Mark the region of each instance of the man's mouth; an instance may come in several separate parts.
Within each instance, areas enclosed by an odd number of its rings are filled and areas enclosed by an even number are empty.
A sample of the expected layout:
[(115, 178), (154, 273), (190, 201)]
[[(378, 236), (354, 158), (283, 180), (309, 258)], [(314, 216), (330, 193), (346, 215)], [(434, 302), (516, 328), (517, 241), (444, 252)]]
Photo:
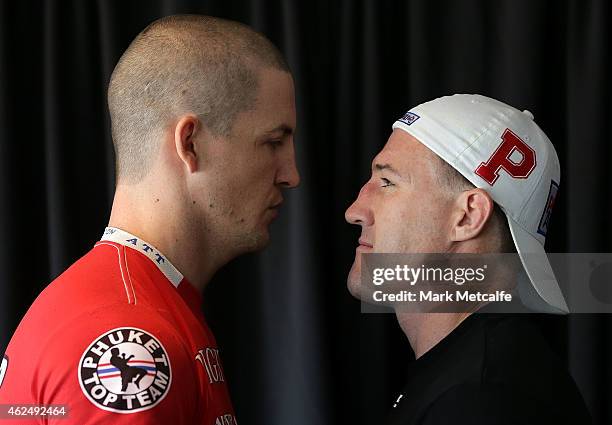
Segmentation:
[(272, 203), (268, 208), (271, 209), (279, 209), (282, 204), (283, 204), (284, 200), (284, 199), (281, 195), (279, 198), (275, 199)]
[(272, 214), (272, 219), (275, 219), (278, 215), (280, 208), (283, 203), (283, 199), (281, 197), (281, 199), (273, 203), (272, 205), (268, 207), (268, 212), (269, 210)]
[(373, 244), (362, 238), (359, 239), (359, 244), (357, 248), (357, 250), (364, 251), (373, 249)]

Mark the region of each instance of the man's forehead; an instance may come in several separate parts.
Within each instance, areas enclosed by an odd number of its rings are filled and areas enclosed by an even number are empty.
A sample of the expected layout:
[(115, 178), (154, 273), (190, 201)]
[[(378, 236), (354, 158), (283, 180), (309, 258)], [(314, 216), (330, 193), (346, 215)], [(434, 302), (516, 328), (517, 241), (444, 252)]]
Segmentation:
[(409, 162), (414, 156), (419, 154), (419, 142), (413, 137), (407, 133), (399, 129), (395, 129), (390, 136), (382, 150), (377, 154), (373, 161), (373, 166), (376, 164), (393, 164), (398, 165)]
[(435, 154), (431, 151), (414, 137), (401, 129), (395, 129), (389, 138), (383, 149), (378, 153), (372, 162), (372, 171), (376, 172), (384, 169), (388, 169), (404, 176), (416, 173), (424, 166), (435, 160)]
[(295, 127), (295, 95), (292, 77), (289, 73), (272, 69), (261, 72), (260, 82), (254, 111), (264, 115), (271, 115), (273, 120), (280, 119), (284, 124), (293, 128)]
[(267, 69), (261, 72), (259, 85), (255, 104), (250, 108), (239, 112), (236, 121), (236, 131), (246, 133), (251, 137), (282, 137), (294, 134), (296, 127), (296, 115), (293, 83), (291, 75), (285, 72)]

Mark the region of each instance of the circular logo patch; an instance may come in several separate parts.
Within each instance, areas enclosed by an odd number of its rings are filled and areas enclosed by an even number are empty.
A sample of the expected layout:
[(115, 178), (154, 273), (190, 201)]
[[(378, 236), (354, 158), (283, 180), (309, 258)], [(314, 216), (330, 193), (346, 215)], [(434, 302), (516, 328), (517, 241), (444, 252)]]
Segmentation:
[(162, 345), (155, 337), (141, 329), (124, 327), (111, 330), (97, 338), (82, 355), (79, 366), (79, 383), (87, 398), (95, 405), (104, 410), (120, 413), (134, 413), (152, 408), (164, 398), (171, 386), (171, 366), (167, 353)]

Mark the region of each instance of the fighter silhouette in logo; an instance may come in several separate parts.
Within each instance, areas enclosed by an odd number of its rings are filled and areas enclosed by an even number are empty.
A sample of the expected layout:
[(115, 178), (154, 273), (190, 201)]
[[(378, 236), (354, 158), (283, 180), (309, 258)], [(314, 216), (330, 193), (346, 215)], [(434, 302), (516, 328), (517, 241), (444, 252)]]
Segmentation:
[(111, 355), (110, 363), (120, 371), (122, 383), (122, 392), (126, 391), (128, 384), (133, 383), (139, 390), (139, 384), (141, 380), (148, 373), (145, 369), (137, 367), (129, 366), (128, 361), (135, 356), (131, 354), (127, 359), (125, 354), (120, 354), (119, 349), (115, 347), (111, 349)]

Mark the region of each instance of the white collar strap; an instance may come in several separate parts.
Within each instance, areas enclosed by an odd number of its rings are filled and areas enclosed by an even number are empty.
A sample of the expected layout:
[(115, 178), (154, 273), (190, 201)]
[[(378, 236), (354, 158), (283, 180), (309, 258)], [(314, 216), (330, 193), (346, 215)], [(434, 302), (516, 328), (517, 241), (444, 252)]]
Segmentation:
[(101, 240), (114, 242), (140, 251), (150, 259), (176, 288), (182, 280), (183, 276), (174, 266), (157, 248), (137, 237), (123, 230), (113, 227), (106, 227)]

